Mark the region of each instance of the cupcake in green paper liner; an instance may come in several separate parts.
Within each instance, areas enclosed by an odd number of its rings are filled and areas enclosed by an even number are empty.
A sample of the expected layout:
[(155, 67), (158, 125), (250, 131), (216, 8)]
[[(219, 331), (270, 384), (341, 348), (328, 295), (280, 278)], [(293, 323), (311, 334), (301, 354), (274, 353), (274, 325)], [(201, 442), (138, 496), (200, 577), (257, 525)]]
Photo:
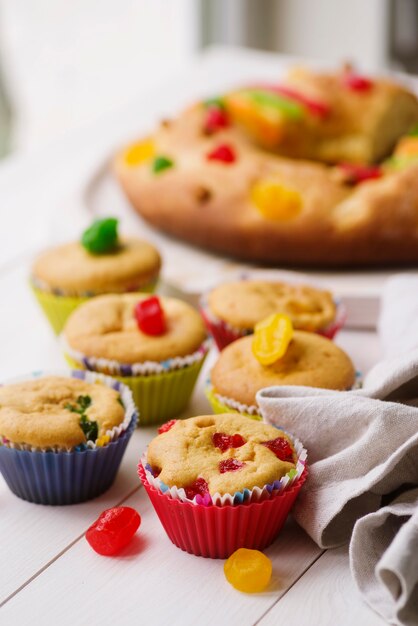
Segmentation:
[(113, 294), (94, 297), (79, 307), (69, 318), (64, 328), (61, 338), (64, 353), (71, 366), (111, 375), (130, 387), (141, 416), (141, 425), (159, 423), (178, 416), (186, 408), (209, 347), (204, 324), (198, 312), (183, 301), (171, 298), (148, 297), (140, 294)]
[(356, 371), (348, 355), (329, 339), (313, 333), (293, 330), (292, 324), (288, 316), (281, 314), (273, 314), (255, 326), (255, 334), (234, 341), (221, 352), (211, 372), (211, 378), (206, 387), (206, 393), (214, 413), (237, 412), (253, 419), (262, 419), (256, 401), (256, 394), (262, 388), (279, 385), (298, 385), (338, 390), (347, 390), (352, 388), (356, 381)]
[(32, 290), (56, 334), (61, 332), (68, 317), (79, 305), (96, 295), (111, 293), (121, 293), (137, 291), (153, 292), (158, 279), (161, 263), (159, 252), (150, 243), (134, 238), (119, 238), (117, 229), (119, 223), (114, 217), (95, 221), (83, 234), (80, 241), (66, 244), (47, 250), (37, 257), (32, 267), (30, 281)]

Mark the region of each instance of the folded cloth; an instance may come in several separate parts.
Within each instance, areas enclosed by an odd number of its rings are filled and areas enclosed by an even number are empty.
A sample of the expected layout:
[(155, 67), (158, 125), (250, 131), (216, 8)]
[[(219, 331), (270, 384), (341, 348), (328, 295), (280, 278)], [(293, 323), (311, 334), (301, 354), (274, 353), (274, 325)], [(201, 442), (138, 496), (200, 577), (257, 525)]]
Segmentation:
[[(342, 392), (304, 387), (272, 387), (261, 390), (256, 396), (264, 420), (291, 432), (303, 441), (308, 450), (309, 478), (296, 503), (294, 513), (296, 520), (321, 547), (330, 548), (350, 541), (350, 560), (352, 572), (358, 588), (372, 608), (392, 624), (418, 625), (418, 326), (418, 277), (411, 277), (409, 282), (402, 276), (391, 279), (384, 293), (379, 329), (388, 358), (376, 365), (367, 375), (362, 389), (348, 392)], [(403, 292), (402, 305), (394, 294)]]
[(294, 513), (296, 520), (321, 547), (330, 548), (348, 542), (357, 519), (380, 508), (383, 496), (387, 496), (404, 485), (418, 485), (418, 349), (381, 362), (371, 370), (365, 379), (363, 388), (355, 391), (343, 392), (306, 387), (278, 386), (263, 389), (256, 395), (264, 420), (289, 431), (301, 439), (308, 450), (309, 478), (296, 503)]
[(418, 569), (417, 565), (418, 545), (418, 488), (408, 491), (397, 498), (389, 505), (358, 520), (354, 528), (350, 548), (350, 562), (354, 578), (360, 591), (377, 612), (391, 623), (415, 626), (418, 622)]

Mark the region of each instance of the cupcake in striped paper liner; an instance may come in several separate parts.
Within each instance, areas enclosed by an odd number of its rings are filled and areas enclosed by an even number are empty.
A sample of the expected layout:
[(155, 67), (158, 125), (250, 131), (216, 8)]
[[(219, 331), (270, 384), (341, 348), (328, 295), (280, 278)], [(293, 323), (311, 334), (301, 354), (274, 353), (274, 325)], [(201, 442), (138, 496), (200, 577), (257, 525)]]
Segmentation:
[(150, 297), (139, 294), (114, 294), (91, 299), (71, 315), (61, 336), (61, 343), (64, 354), (71, 366), (100, 372), (113, 376), (130, 387), (141, 415), (141, 425), (159, 423), (178, 416), (186, 407), (209, 348), (209, 343), (204, 325), (198, 313), (189, 305), (177, 299)]
[(345, 323), (347, 310), (340, 300), (334, 299), (329, 291), (304, 284), (254, 280), (240, 280), (240, 281), (224, 283), (203, 295), (200, 301), (200, 311), (207, 327), (220, 350), (236, 339), (252, 334), (256, 324), (273, 313), (283, 313), (289, 316), (295, 329), (304, 330), (317, 333), (326, 337), (332, 339)]
[(30, 281), (31, 288), (41, 307), (56, 334), (61, 332), (68, 317), (76, 308), (94, 296), (107, 293), (146, 292), (153, 292), (157, 284), (161, 263), (160, 254), (150, 243), (134, 238), (119, 238), (117, 230), (118, 221), (112, 217), (95, 221), (84, 233), (80, 241), (61, 245), (45, 251), (36, 258), (32, 267)]
[(57, 505), (72, 504), (91, 499), (106, 491), (112, 484), (137, 421), (138, 415), (130, 389), (112, 378), (91, 372), (74, 370), (62, 373), (37, 372), (11, 381), (0, 387), (0, 470), (11, 491), (22, 499), (41, 504)]
[[(317, 334), (291, 329), (290, 321), (283, 316), (277, 315), (270, 318), (280, 318), (267, 323), (260, 323), (260, 333), (269, 335), (272, 327), (271, 348), (268, 341), (262, 345), (263, 349), (259, 354), (257, 346), (258, 329), (254, 335), (238, 339), (226, 347), (219, 355), (206, 386), (205, 392), (214, 412), (219, 413), (231, 411), (256, 419), (262, 419), (256, 400), (256, 394), (260, 389), (271, 386), (295, 385), (340, 390), (350, 390), (358, 385), (358, 376), (349, 356), (330, 340)], [(287, 328), (283, 333), (274, 328), (275, 323), (280, 324), (284, 321)], [(275, 352), (276, 347), (281, 348), (282, 340), (285, 344), (283, 353)]]
[(273, 541), (282, 527), (295, 500), (307, 476), (307, 453), (300, 441), (281, 430), (259, 422), (253, 422), (239, 415), (230, 414), (203, 416), (170, 422), (150, 444), (138, 467), (139, 476), (169, 538), (175, 545), (192, 554), (214, 558), (225, 558), (240, 547), (263, 549)]

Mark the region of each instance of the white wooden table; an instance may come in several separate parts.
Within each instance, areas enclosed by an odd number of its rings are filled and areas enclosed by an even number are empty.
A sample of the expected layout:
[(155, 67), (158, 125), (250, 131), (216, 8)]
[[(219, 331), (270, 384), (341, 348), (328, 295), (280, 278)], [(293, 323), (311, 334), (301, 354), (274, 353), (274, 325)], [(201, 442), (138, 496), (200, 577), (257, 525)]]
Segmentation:
[[(65, 507), (49, 507), (27, 503), (11, 494), (0, 477), (0, 623), (7, 626), (36, 625), (122, 624), (127, 625), (274, 624), (322, 626), (378, 625), (385, 623), (364, 604), (355, 587), (350, 573), (346, 548), (322, 552), (291, 519), (275, 542), (265, 553), (273, 560), (274, 576), (270, 588), (263, 594), (247, 595), (235, 591), (223, 578), (223, 561), (199, 558), (184, 553), (169, 542), (136, 475), (136, 466), (145, 445), (155, 435), (155, 428), (144, 428), (134, 432), (115, 483), (107, 493), (91, 502)], [(67, 235), (73, 236), (83, 213), (81, 188), (100, 158), (134, 129), (134, 108), (128, 115), (119, 115), (66, 140), (42, 153), (14, 159), (0, 167), (0, 186), (2, 229), (0, 240), (0, 381), (36, 369), (63, 369), (65, 365), (55, 339), (26, 287), (31, 254), (38, 248)], [(103, 509), (123, 503), (135, 507), (143, 518), (139, 533), (122, 555), (111, 558), (101, 557), (93, 552), (84, 539), (84, 532)], [(341, 333), (337, 341), (352, 357), (358, 368), (365, 372), (379, 359), (380, 353), (376, 333), (347, 330)], [(200, 79), (200, 86), (214, 81), (226, 61), (216, 53), (205, 58), (181, 84), (181, 98), (187, 101)], [(202, 392), (203, 372), (187, 413), (191, 416), (206, 412), (210, 409)], [(162, 102), (154, 94), (154, 102), (143, 103), (143, 116), (150, 120)], [(216, 354), (211, 354), (205, 367), (206, 372)], [(172, 104), (171, 92), (166, 87), (167, 99)], [(254, 55), (253, 70), (261, 58)], [(233, 62), (238, 66), (241, 58), (238, 54)]]

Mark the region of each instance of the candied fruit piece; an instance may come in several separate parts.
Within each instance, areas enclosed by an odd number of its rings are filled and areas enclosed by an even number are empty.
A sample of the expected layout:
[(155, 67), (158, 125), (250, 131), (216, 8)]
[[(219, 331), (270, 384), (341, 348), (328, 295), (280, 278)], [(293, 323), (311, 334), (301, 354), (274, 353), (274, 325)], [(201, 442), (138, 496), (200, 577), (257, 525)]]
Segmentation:
[(283, 461), (293, 462), (293, 453), (292, 448), (289, 443), (285, 438), (281, 437), (276, 438), (262, 443), (262, 445), (266, 447), (272, 451), (276, 456), (278, 458)]
[(357, 184), (368, 180), (377, 179), (381, 177), (383, 173), (382, 168), (377, 165), (360, 165), (348, 163), (342, 163), (338, 166), (343, 176), (344, 182), (351, 184)]
[(210, 160), (220, 161), (225, 163), (230, 164), (236, 161), (236, 155), (234, 150), (231, 145), (225, 144), (221, 144), (215, 148), (207, 154), (207, 159)]
[(163, 334), (165, 332), (166, 328), (164, 312), (161, 306), (159, 298), (156, 296), (152, 296), (140, 301), (135, 305), (134, 314), (139, 328), (144, 334), (155, 336)]
[(245, 466), (245, 463), (233, 458), (231, 458), (220, 461), (219, 465), (219, 469), (220, 473), (224, 473), (232, 471), (236, 471), (240, 469)]
[(116, 218), (105, 218), (94, 221), (83, 233), (81, 241), (83, 247), (91, 254), (101, 254), (110, 252), (116, 249), (118, 244), (118, 231), (117, 233), (118, 221)]
[(136, 166), (150, 159), (154, 156), (155, 150), (154, 143), (150, 140), (146, 140), (133, 144), (126, 149), (123, 157), (126, 165), (131, 166)]
[(173, 167), (175, 162), (171, 159), (167, 157), (163, 156), (157, 156), (153, 162), (152, 167), (153, 173), (157, 174), (167, 169), (169, 169)]
[(158, 434), (161, 434), (169, 431), (174, 425), (177, 421), (176, 419), (172, 419), (161, 425), (158, 429)]
[(369, 90), (373, 87), (373, 82), (369, 78), (350, 72), (346, 72), (343, 77), (343, 84), (348, 88), (354, 91), (364, 92)]
[(293, 327), (290, 318), (284, 314), (272, 314), (264, 320), (255, 325), (252, 346), (253, 354), (262, 365), (271, 365), (279, 359), (283, 357), (293, 336)]
[(208, 133), (213, 133), (219, 130), (226, 129), (229, 125), (229, 119), (227, 114), (224, 109), (217, 106), (211, 105), (207, 110), (204, 129)]
[(237, 448), (242, 446), (247, 442), (242, 436), (237, 433), (233, 435), (228, 435), (224, 433), (220, 433), (216, 432), (212, 437), (213, 445), (218, 448), (223, 452), (230, 448)]
[(85, 534), (86, 539), (92, 548), (99, 554), (106, 556), (110, 556), (116, 554), (126, 546), (135, 534), (140, 525), (141, 521), (140, 515), (132, 507), (115, 507), (110, 509), (105, 510), (93, 524), (89, 528)]
[(302, 198), (299, 192), (274, 181), (270, 180), (260, 180), (251, 188), (251, 200), (264, 218), (279, 221), (292, 219), (298, 216), (302, 209)]
[(272, 571), (272, 564), (269, 558), (259, 551), (245, 548), (240, 548), (233, 553), (227, 560), (224, 565), (224, 573), (227, 580), (233, 587), (239, 591), (247, 593), (255, 593), (263, 591), (268, 585), (271, 579)]
[(184, 488), (187, 498), (193, 500), (195, 496), (199, 495), (203, 497), (204, 496), (209, 493), (208, 484), (205, 479), (200, 477), (196, 479), (193, 483), (188, 486)]

